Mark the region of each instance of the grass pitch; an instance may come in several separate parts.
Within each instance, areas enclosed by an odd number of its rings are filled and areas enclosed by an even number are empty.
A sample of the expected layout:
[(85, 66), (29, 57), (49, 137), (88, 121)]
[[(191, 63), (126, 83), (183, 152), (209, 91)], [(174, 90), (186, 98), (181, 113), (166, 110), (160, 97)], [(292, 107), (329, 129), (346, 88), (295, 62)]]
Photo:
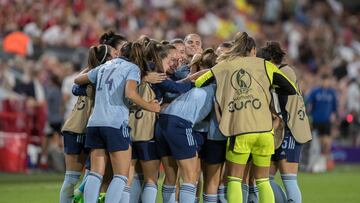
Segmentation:
[[(303, 203), (338, 203), (343, 202), (352, 203), (356, 203), (360, 202), (360, 165), (344, 165), (340, 166), (337, 166), (334, 171), (318, 174), (300, 173), (298, 177), (303, 197)], [(59, 202), (59, 193), (63, 178), (63, 174), (45, 173), (27, 175), (21, 174), (6, 174), (0, 173), (0, 203), (54, 203)], [(280, 182), (278, 176), (276, 182)], [(158, 202), (162, 202), (159, 199)]]

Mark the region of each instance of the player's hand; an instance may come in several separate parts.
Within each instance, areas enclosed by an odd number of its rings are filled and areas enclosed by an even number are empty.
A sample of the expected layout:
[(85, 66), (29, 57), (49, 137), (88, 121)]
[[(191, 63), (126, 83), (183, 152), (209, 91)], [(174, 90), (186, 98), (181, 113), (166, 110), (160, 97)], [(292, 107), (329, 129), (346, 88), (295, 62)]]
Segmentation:
[(280, 126), (281, 120), (281, 118), (275, 114), (272, 114), (273, 122), (273, 128), (276, 129)]
[(197, 47), (195, 50), (196, 53), (198, 54), (202, 54), (203, 50), (202, 47)]
[(195, 82), (196, 80), (197, 79), (204, 74), (209, 71), (208, 69), (204, 69), (202, 70), (201, 70), (195, 73), (188, 76), (187, 79), (188, 80), (192, 82)]
[(167, 75), (164, 73), (150, 72), (144, 77), (144, 81), (148, 82), (152, 84), (155, 84), (160, 83), (167, 78)]
[(151, 111), (156, 112), (156, 113), (160, 112), (160, 108), (161, 110), (160, 105), (158, 101), (159, 100), (153, 100), (149, 102), (149, 103), (151, 107)]
[(95, 93), (94, 88), (92, 85), (87, 85), (86, 89), (86, 93), (88, 97), (93, 98), (95, 97)]

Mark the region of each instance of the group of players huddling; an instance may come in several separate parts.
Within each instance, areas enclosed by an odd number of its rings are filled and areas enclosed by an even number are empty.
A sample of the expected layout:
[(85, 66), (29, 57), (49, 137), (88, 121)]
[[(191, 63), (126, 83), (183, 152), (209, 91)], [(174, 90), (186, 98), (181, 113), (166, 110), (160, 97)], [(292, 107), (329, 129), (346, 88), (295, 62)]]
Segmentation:
[[(208, 48), (203, 51), (201, 37), (196, 34), (188, 34), (184, 40), (178, 39), (160, 42), (145, 36), (130, 43), (124, 36), (109, 31), (101, 36), (98, 45), (90, 48), (87, 67), (76, 77), (73, 92), (79, 98), (70, 116), (63, 125), (62, 132), (64, 138), (66, 169), (65, 177), (60, 193), (60, 203), (82, 202), (91, 203), (101, 202), (110, 203), (155, 203), (158, 195), (158, 184), (161, 166), (165, 174), (160, 195), (163, 203), (190, 203), (199, 202), (201, 187), (203, 203), (214, 202), (244, 203), (251, 202), (269, 203), (278, 202), (301, 202), (301, 194), (297, 182), (297, 174), (302, 144), (310, 140), (311, 136), (303, 100), (298, 85), (295, 72), (291, 66), (283, 63), (285, 55), (278, 42), (269, 42), (262, 48), (256, 49), (255, 40), (245, 32), (237, 33), (232, 41), (223, 43), (215, 50)], [(273, 178), (278, 169), (285, 187), (285, 192), (274, 182)], [(85, 166), (86, 169), (79, 187), (75, 189)]]

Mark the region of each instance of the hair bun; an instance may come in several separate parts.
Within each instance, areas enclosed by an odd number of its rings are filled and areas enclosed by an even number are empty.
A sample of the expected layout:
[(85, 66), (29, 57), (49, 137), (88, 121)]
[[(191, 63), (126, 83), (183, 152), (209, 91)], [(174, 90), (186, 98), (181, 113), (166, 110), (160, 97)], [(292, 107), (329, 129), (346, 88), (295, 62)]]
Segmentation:
[(116, 34), (112, 31), (108, 31), (110, 32), (104, 33), (100, 38), (100, 42), (99, 40), (100, 44), (104, 44), (112, 38), (114, 38), (112, 37)]

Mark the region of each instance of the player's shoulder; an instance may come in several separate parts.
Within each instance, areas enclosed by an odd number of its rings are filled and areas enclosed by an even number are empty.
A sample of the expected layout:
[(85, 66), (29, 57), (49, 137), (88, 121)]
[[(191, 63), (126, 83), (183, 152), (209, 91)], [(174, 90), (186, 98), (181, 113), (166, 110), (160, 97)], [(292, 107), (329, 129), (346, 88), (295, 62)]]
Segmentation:
[(291, 66), (287, 64), (284, 64), (284, 66), (280, 66), (279, 69), (291, 80), (295, 82), (297, 81), (297, 75), (295, 69)]

